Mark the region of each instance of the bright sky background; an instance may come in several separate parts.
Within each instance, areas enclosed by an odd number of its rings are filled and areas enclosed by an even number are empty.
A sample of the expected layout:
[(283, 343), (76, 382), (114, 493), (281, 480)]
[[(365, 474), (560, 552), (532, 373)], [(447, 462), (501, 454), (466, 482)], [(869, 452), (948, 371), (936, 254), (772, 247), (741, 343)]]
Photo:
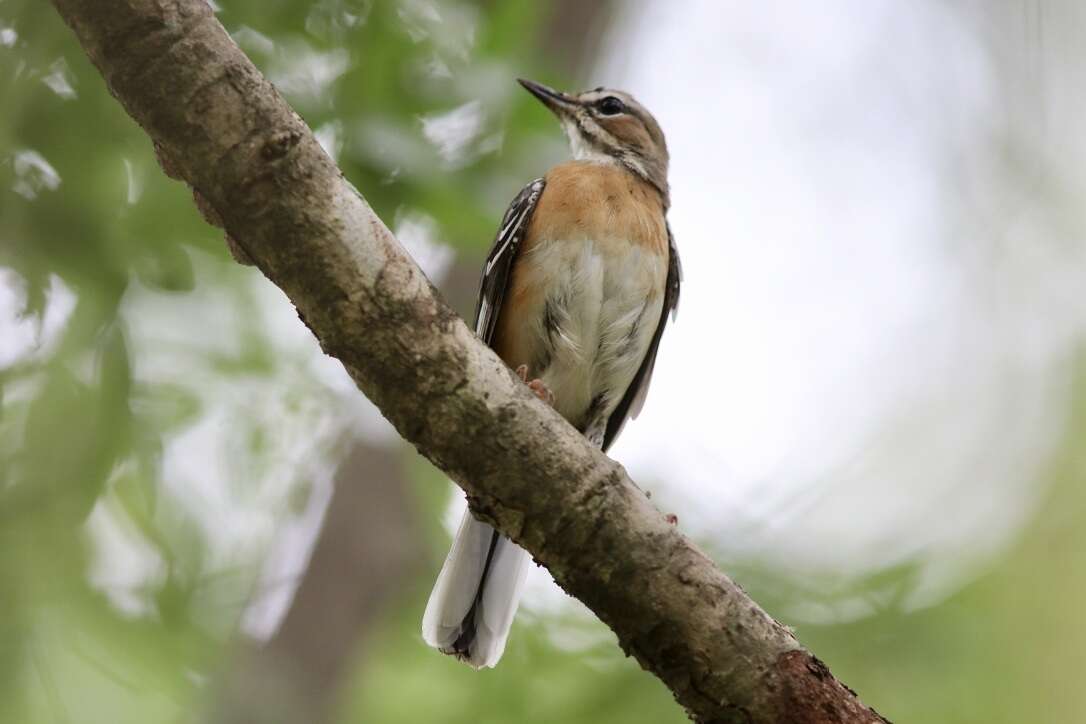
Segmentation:
[[(683, 259), (685, 275), (679, 321), (666, 332), (647, 407), (611, 451), (696, 536), (712, 540), (724, 555), (754, 556), (784, 570), (858, 576), (910, 558), (920, 564), (921, 580), (908, 603), (930, 603), (970, 578), (1029, 515), (1040, 495), (1035, 476), (1062, 432), (1069, 355), (1083, 328), (1082, 258), (1067, 259), (1046, 237), (1032, 197), (1014, 198), (987, 220), (964, 202), (948, 158), (966, 165), (989, 156), (1000, 82), (972, 22), (945, 3), (833, 0), (821, 3), (646, 0), (611, 35), (602, 68), (587, 82), (629, 89), (655, 113), (670, 141), (673, 208), (670, 217)], [(998, 178), (978, 192), (998, 194)]]

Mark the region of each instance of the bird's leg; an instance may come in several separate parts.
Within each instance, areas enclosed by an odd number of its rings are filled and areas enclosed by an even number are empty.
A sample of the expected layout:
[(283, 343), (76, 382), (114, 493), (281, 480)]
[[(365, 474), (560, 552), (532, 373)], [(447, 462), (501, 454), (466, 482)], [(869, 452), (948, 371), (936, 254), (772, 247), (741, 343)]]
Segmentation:
[(541, 379), (537, 378), (528, 380), (528, 365), (521, 365), (514, 370), (518, 376), (540, 400), (553, 407), (554, 401), (554, 396), (552, 392)]

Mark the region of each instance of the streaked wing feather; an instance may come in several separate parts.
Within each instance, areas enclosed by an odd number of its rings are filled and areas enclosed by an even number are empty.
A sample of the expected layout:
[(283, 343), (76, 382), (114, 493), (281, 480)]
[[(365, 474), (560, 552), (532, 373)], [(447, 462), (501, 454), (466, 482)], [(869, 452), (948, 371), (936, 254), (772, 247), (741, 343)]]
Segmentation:
[[(430, 645), (447, 653), (454, 653), (474, 667), (493, 666), (502, 654), (528, 569), (529, 555), (485, 523), (475, 520), (470, 511), (466, 511), (460, 528), (428, 602), (423, 621), (423, 638)], [(474, 322), (477, 336), (490, 345), (515, 258), (544, 186), (544, 179), (537, 179), (522, 189), (506, 211), (484, 266)]]
[(484, 266), (475, 316), (475, 332), (487, 345), (491, 343), (512, 267), (532, 214), (542, 193), (545, 183), (543, 178), (533, 181), (523, 188), (515, 198), (504, 215), (493, 245), (488, 255)]

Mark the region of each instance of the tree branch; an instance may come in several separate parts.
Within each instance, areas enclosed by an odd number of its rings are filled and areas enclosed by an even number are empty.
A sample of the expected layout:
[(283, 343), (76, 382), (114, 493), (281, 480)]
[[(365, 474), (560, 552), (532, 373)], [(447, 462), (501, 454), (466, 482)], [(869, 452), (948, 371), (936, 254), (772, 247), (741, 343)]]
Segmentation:
[(300, 119), (232, 41), (203, 0), (53, 0), (116, 97), (159, 146), (171, 165), (216, 211), (231, 238), (271, 281), (285, 292), (327, 353), (336, 357), (400, 433), (466, 491), (474, 511), (531, 552), (565, 590), (582, 601), (616, 632), (621, 648), (663, 681), (695, 720), (703, 722), (881, 722), (815, 658), (655, 510), (618, 464), (604, 456), (530, 392), (445, 304), (389, 231), (345, 180)]

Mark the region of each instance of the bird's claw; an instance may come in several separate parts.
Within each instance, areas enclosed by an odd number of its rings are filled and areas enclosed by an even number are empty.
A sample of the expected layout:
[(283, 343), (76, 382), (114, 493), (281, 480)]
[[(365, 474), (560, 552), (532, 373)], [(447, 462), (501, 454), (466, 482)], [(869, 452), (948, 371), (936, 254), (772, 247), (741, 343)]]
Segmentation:
[(514, 370), (517, 375), (541, 401), (551, 406), (554, 404), (554, 396), (552, 392), (540, 378), (528, 380), (528, 369), (527, 365), (521, 365)]
[(554, 396), (552, 392), (541, 379), (533, 379), (527, 383), (530, 390), (542, 401), (548, 405), (553, 406), (554, 402)]

